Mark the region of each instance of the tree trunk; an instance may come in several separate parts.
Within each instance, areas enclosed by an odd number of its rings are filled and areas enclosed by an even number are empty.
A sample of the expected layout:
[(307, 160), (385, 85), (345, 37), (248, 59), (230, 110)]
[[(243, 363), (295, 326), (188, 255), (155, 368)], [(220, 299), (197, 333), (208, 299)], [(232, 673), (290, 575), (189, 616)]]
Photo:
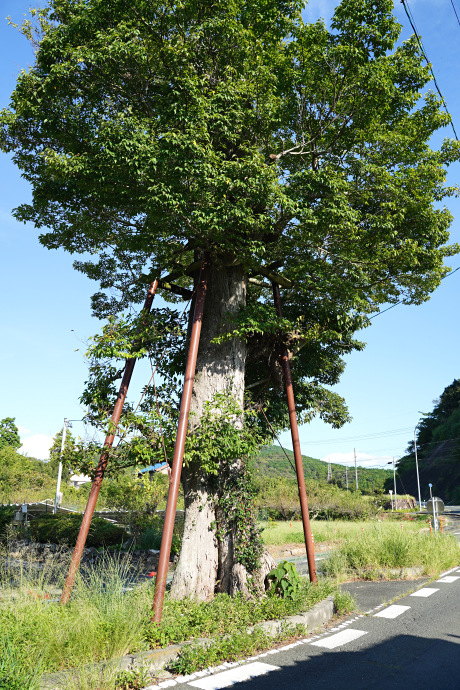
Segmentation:
[[(211, 599), (217, 590), (232, 592), (232, 572), (234, 564), (232, 535), (227, 535), (218, 541), (216, 534), (218, 519), (216, 508), (218, 497), (219, 477), (208, 475), (196, 463), (183, 468), (182, 477), (185, 501), (185, 520), (181, 552), (172, 583), (171, 596), (177, 598), (189, 596), (202, 600)], [(246, 275), (241, 267), (224, 267), (215, 265), (211, 267), (204, 313), (191, 408), (190, 429), (198, 424), (205, 402), (211, 400), (216, 393), (230, 393), (243, 410), (244, 382), (246, 347), (242, 340), (236, 339), (217, 345), (210, 342), (223, 331), (226, 316), (236, 312), (246, 301)]]

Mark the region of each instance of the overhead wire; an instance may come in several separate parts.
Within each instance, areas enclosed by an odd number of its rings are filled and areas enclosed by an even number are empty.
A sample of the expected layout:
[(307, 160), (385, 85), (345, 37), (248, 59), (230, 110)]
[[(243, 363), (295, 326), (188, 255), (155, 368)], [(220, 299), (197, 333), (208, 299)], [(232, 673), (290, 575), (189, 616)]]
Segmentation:
[(418, 31), (409, 5), (408, 0), (401, 0), (415, 36), (419, 45), (420, 49), (430, 71), (432, 78), (445, 110), (450, 119), (450, 123), (457, 141), (459, 140), (453, 123), (453, 119), (448, 109), (446, 101), (442, 94), (434, 73), (432, 64), (428, 57), (425, 49), (423, 45), (421, 37)]
[[(368, 320), (371, 320), (384, 313), (394, 308), (399, 305), (401, 305), (404, 301), (405, 300), (401, 300), (396, 303), (392, 305), (385, 309), (378, 312), (372, 316), (369, 317)], [(441, 278), (441, 281), (452, 275), (458, 271), (460, 270), (460, 266), (445, 275)]]
[(340, 439), (330, 440), (326, 440), (326, 439), (313, 442), (316, 444), (341, 443), (359, 441), (372, 440), (378, 438), (390, 436), (406, 434), (413, 430), (412, 426), (387, 431), (383, 432), (376, 432), (354, 437), (348, 437)]
[(453, 0), (450, 0), (451, 2), (452, 7), (456, 17), (458, 23), (460, 26), (460, 20), (456, 9), (454, 4)]
[(265, 412), (261, 406), (260, 408), (269, 426), (274, 437), (277, 441), (280, 447), (288, 461), (290, 465), (293, 472), (296, 473), (296, 470), (292, 462), (285, 449), (282, 445), (280, 440), (277, 434), (265, 413)]

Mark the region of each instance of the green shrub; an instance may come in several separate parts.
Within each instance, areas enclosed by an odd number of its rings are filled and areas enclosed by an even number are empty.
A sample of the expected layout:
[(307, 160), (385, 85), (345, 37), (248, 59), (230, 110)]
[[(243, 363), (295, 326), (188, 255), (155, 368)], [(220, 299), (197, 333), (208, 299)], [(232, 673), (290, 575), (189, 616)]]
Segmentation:
[[(376, 497), (363, 496), (359, 493), (353, 492), (347, 492), (334, 485), (320, 484), (307, 480), (306, 487), (310, 512), (318, 520), (340, 519), (349, 520), (366, 520), (377, 515), (380, 499)], [(301, 517), (297, 483), (294, 479), (283, 477), (257, 477), (256, 484), (256, 507), (262, 512), (265, 519), (274, 520), (295, 520)]]
[(282, 642), (307, 635), (304, 625), (286, 626), (274, 638), (257, 626), (251, 631), (241, 630), (214, 640), (209, 645), (197, 644), (191, 644), (184, 647), (177, 658), (171, 664), (169, 668), (175, 673), (186, 674), (193, 673), (201, 669), (219, 664), (225, 661), (235, 661), (260, 652)]
[[(30, 533), (33, 540), (42, 543), (48, 543), (72, 546), (76, 541), (83, 517), (79, 514), (59, 515), (46, 514), (32, 520), (30, 524)], [(93, 517), (86, 542), (87, 546), (95, 547), (110, 546), (118, 544), (127, 538), (125, 530), (101, 518)]]
[[(136, 548), (144, 550), (151, 549), (159, 550), (161, 545), (163, 525), (163, 523), (160, 524), (158, 521), (154, 521), (153, 524), (149, 525), (142, 533), (136, 542)], [(171, 553), (175, 554), (179, 554), (182, 542), (183, 523), (175, 523), (171, 546)]]
[(12, 522), (14, 517), (15, 511), (15, 507), (8, 505), (6, 506), (0, 506), (0, 541), (4, 537), (6, 529)]
[(300, 582), (300, 576), (294, 564), (285, 560), (282, 562), (268, 574), (267, 578), (271, 581), (271, 585), (269, 591), (270, 594), (293, 600), (297, 598)]

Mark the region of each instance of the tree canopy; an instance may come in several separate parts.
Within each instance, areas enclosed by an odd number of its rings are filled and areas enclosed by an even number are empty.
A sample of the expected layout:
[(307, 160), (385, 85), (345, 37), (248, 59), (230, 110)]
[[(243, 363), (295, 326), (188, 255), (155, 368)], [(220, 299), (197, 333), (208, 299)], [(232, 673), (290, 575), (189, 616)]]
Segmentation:
[(12, 447), (13, 450), (17, 450), (22, 444), (19, 435), (19, 431), (15, 423), (15, 418), (7, 417), (0, 421), (0, 450), (8, 446)]
[[(70, 430), (67, 427), (64, 447), (62, 457), (62, 462), (63, 466), (62, 471), (62, 481), (67, 482), (70, 478), (72, 470), (73, 472), (72, 459), (72, 454), (75, 450), (76, 442)], [(47, 464), (47, 468), (52, 477), (57, 477), (59, 464), (61, 457), (62, 435), (63, 433), (62, 429), (53, 437), (53, 442), (49, 452), (49, 461)]]
[[(273, 398), (273, 343), (280, 330), (291, 335), (292, 348), (298, 351), (294, 371), (299, 409), (308, 417), (319, 412), (334, 425), (347, 419), (342, 401), (328, 390), (343, 370), (342, 355), (359, 346), (351, 335), (382, 302), (420, 302), (427, 298), (447, 270), (442, 259), (458, 249), (446, 246), (450, 213), (438, 203), (455, 191), (444, 184), (446, 166), (458, 157), (458, 144), (447, 139), (438, 152), (429, 148), (430, 135), (449, 121), (433, 93), (419, 94), (430, 78), (414, 38), (395, 48), (400, 28), (391, 13), (391, 1), (345, 0), (337, 6), (329, 31), (322, 21), (306, 25), (301, 18), (302, 2), (247, 0), (169, 3), (140, 1), (134, 9), (123, 0), (105, 6), (98, 0), (55, 0), (34, 15), (39, 24), (37, 60), (31, 69), (20, 74), (9, 110), (2, 112), (2, 147), (13, 152), (15, 161), (33, 188), (33, 202), (18, 207), (16, 217), (44, 229), (40, 241), (47, 247), (86, 255), (74, 265), (102, 286), (93, 299), (94, 312), (104, 317), (140, 300), (150, 279), (164, 272), (183, 271), (199, 251), (209, 250), (217, 264), (241, 263), (249, 275), (259, 275), (260, 266), (286, 277), (285, 320), (281, 325), (272, 308), (264, 279), (249, 284), (247, 304), (234, 319), (233, 332), (248, 339), (247, 383), (256, 397)], [(181, 373), (182, 359), (176, 357), (172, 368)], [(191, 279), (184, 276), (179, 283), (190, 286)], [(31, 23), (22, 29), (33, 37)], [(272, 382), (265, 384), (270, 367)]]
[[(230, 587), (228, 564), (237, 558), (245, 567), (255, 562), (244, 539), (255, 530), (229, 519), (227, 512), (249, 502), (242, 468), (230, 460), (244, 455), (270, 434), (267, 420), (280, 429), (288, 424), (276, 344), (284, 341), (290, 353), (300, 422), (317, 414), (336, 427), (348, 419), (345, 402), (329, 388), (339, 380), (346, 354), (363, 346), (353, 335), (383, 303), (419, 303), (426, 300), (448, 270), (443, 260), (460, 249), (447, 243), (451, 215), (441, 202), (457, 190), (446, 185), (446, 167), (459, 158), (459, 143), (447, 138), (438, 150), (430, 149), (431, 134), (450, 122), (436, 95), (423, 91), (431, 77), (415, 38), (397, 44), (400, 28), (392, 14), (392, 0), (342, 0), (335, 10), (330, 29), (320, 20), (309, 25), (302, 20), (300, 0), (137, 1), (52, 0), (21, 28), (37, 45), (35, 65), (21, 73), (8, 110), (2, 111), (0, 140), (33, 188), (33, 201), (16, 209), (16, 217), (41, 229), (41, 244), (80, 255), (74, 266), (101, 285), (92, 300), (95, 314), (110, 321), (91, 345), (91, 374), (83, 399), (94, 422), (103, 422), (113, 403), (121, 359), (133, 354), (133, 341), (140, 356), (151, 356), (163, 381), (157, 388), (149, 386), (138, 409), (128, 408), (124, 419), (138, 430), (133, 444), (164, 453), (159, 441), (166, 418), (175, 419), (188, 329), (175, 308), (153, 309), (152, 320), (131, 318), (130, 308), (140, 304), (150, 281), (170, 273), (181, 290), (195, 288), (199, 274), (198, 262), (204, 251), (210, 255), (211, 271), (192, 405), (196, 443), (204, 442), (204, 455), (191, 450), (184, 478), (186, 515), (183, 546), (175, 580), (189, 583), (183, 593), (211, 596), (216, 586)], [(284, 316), (280, 320), (273, 306), (270, 279), (282, 285)], [(205, 553), (215, 578), (205, 582), (199, 553)], [(178, 298), (162, 283), (162, 295), (174, 305)], [(221, 420), (219, 435), (206, 433), (218, 415)], [(245, 425), (238, 410), (245, 405), (251, 413)]]

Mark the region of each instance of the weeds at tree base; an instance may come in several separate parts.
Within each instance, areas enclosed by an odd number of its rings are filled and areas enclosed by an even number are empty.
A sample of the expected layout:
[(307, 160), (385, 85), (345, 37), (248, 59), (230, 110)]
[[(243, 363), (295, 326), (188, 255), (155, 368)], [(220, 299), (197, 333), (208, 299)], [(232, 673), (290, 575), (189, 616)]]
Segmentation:
[[(63, 607), (58, 604), (59, 590), (64, 581), (68, 564), (59, 552), (51, 554), (45, 563), (10, 558), (6, 547), (0, 555), (0, 657), (3, 661), (0, 690), (35, 690), (37, 675), (61, 672), (76, 669), (66, 679), (66, 690), (85, 690), (90, 688), (116, 690), (120, 669), (115, 660), (128, 653), (140, 652), (177, 642), (197, 638), (237, 634), (240, 630), (264, 620), (281, 618), (311, 607), (334, 591), (334, 585), (326, 581), (316, 588), (303, 579), (296, 600), (267, 597), (257, 601), (246, 601), (239, 596), (218, 595), (212, 602), (173, 601), (166, 597), (162, 625), (153, 627), (150, 623), (154, 586), (151, 580), (131, 589), (126, 587), (130, 577), (130, 558), (122, 554), (107, 554), (94, 564), (79, 571), (70, 603)], [(124, 678), (125, 687), (136, 688), (135, 679)], [(12, 684), (11, 677), (19, 679), (17, 687)]]

